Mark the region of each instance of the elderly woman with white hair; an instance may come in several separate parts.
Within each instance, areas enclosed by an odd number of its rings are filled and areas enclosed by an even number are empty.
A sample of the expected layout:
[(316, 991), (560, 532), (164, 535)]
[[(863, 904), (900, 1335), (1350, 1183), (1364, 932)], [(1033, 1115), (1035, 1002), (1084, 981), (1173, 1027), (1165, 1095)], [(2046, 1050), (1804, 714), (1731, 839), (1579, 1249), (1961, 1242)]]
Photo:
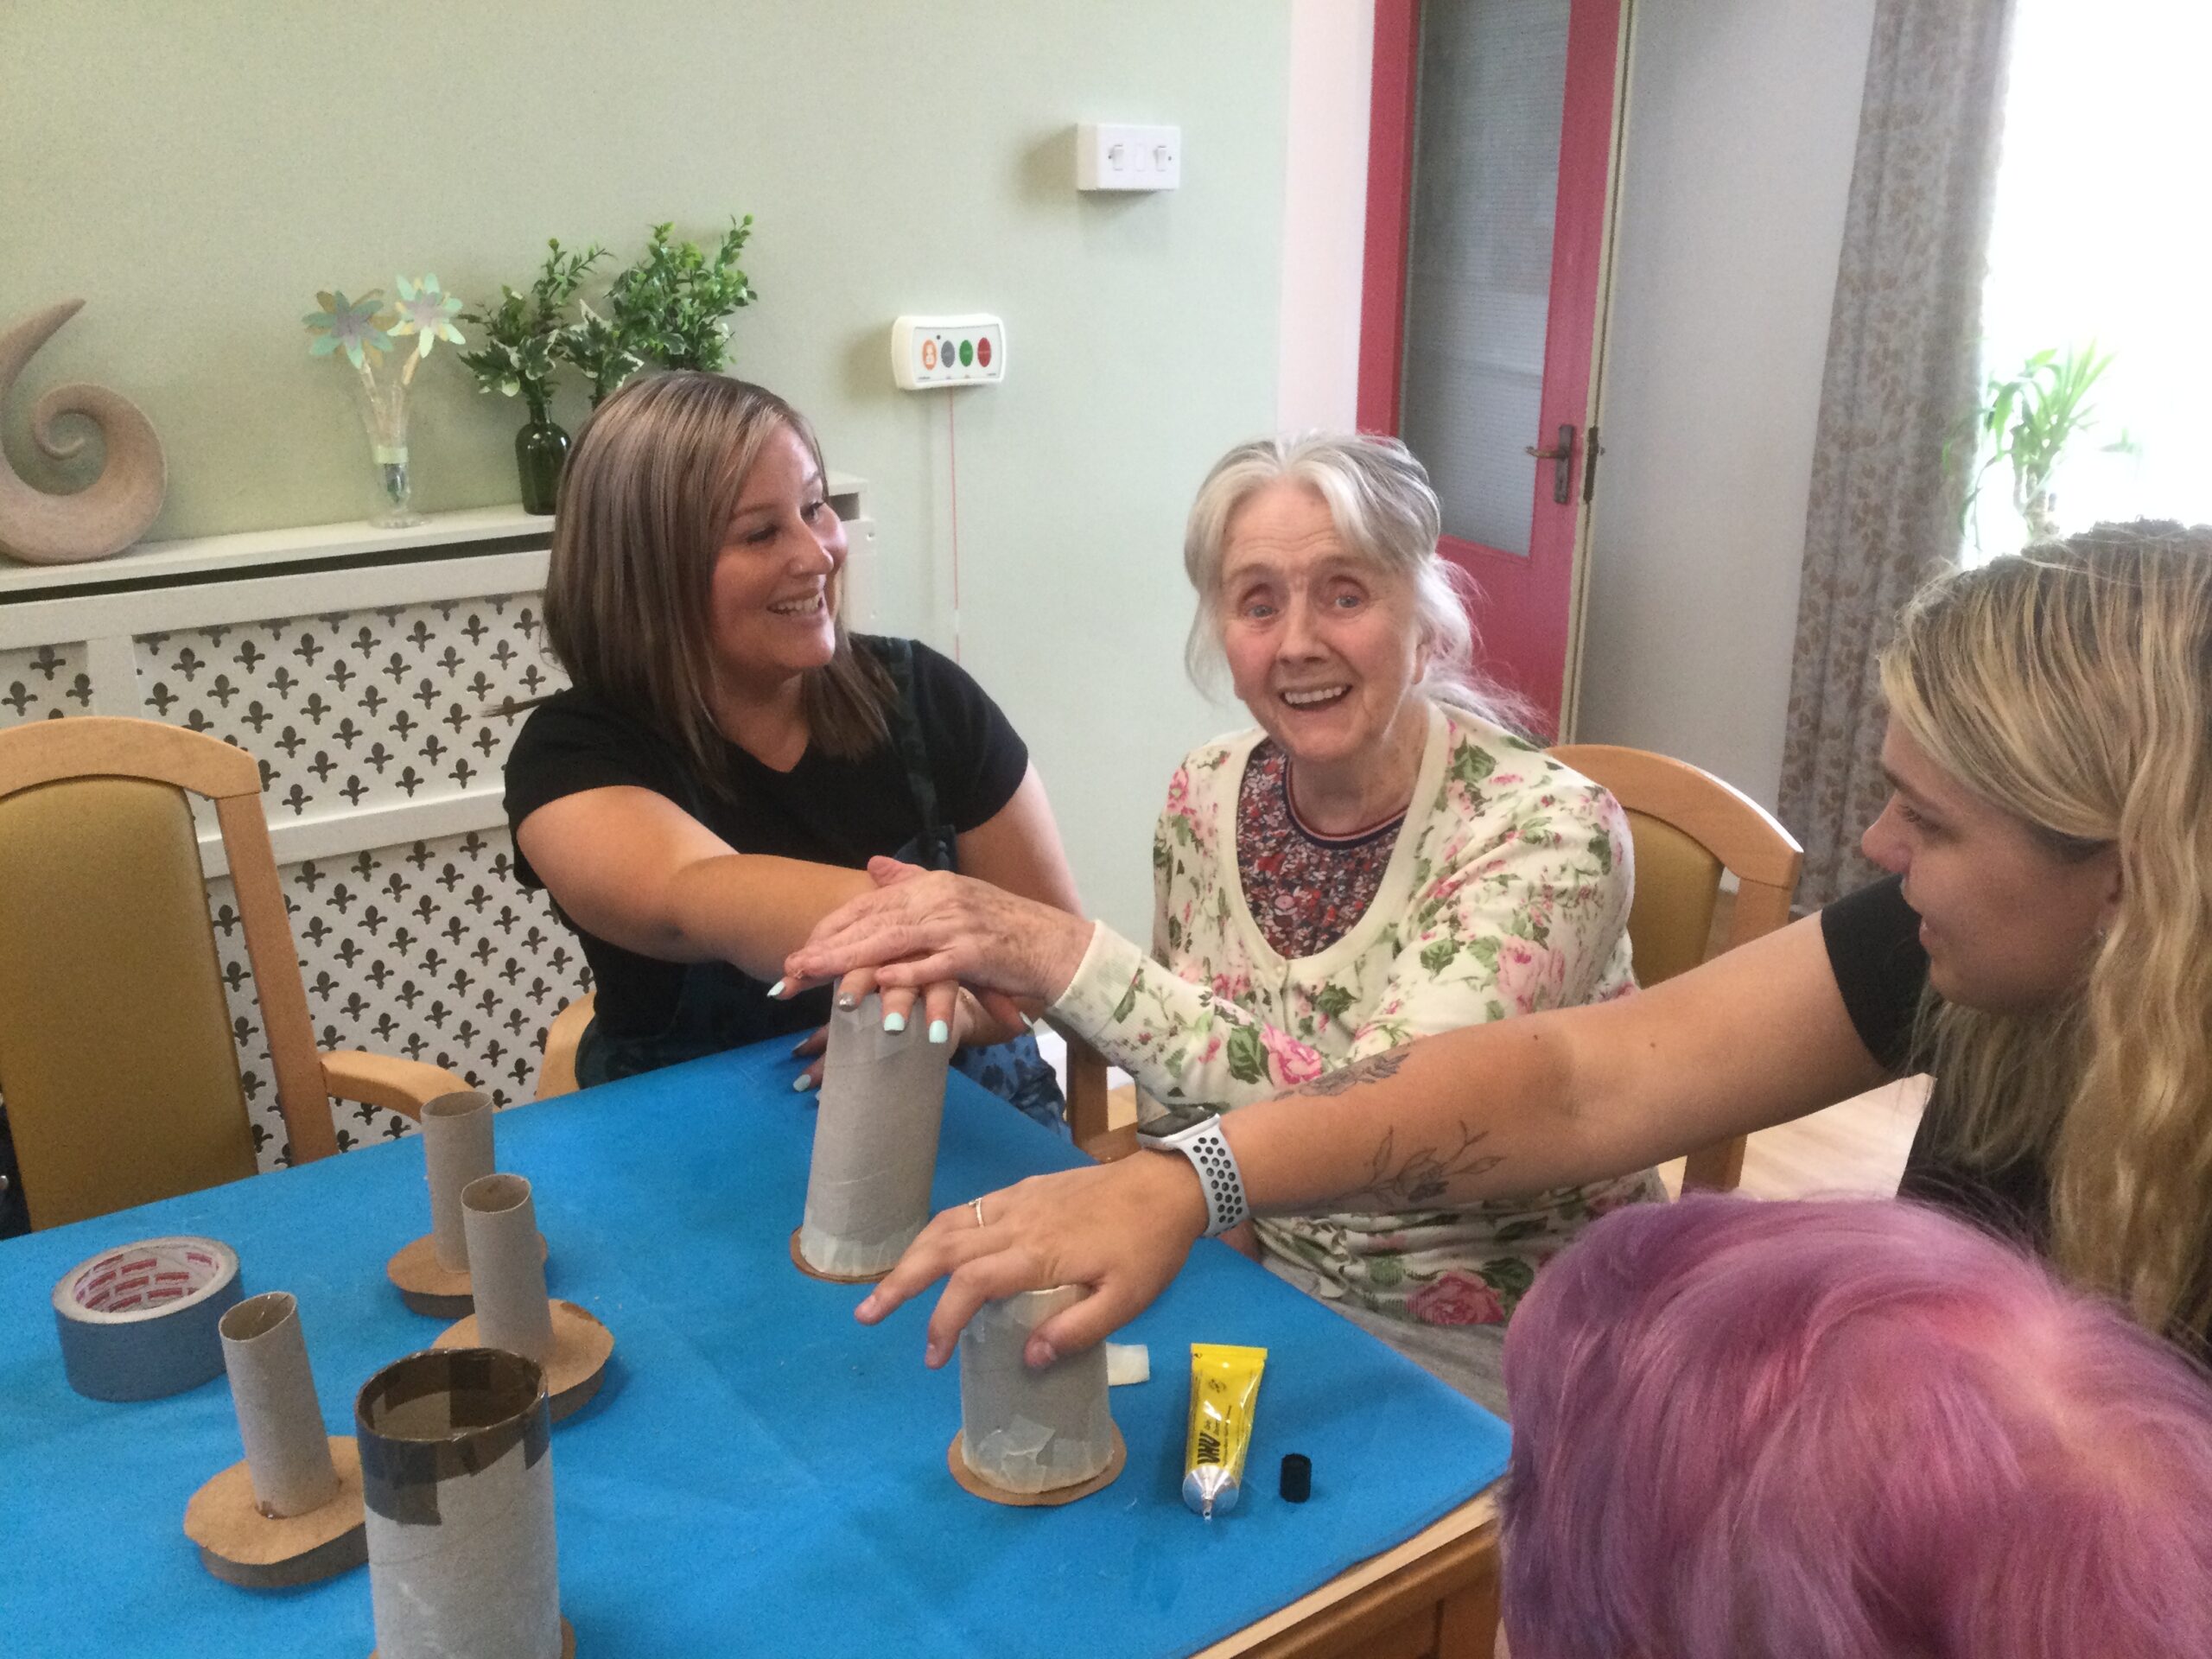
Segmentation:
[[(1618, 997), (1634, 989), (1625, 925), (1633, 886), (1626, 821), (1611, 796), (1508, 730), (1497, 696), (1472, 676), (1471, 632), (1452, 568), (1437, 556), (1440, 508), (1421, 466), (1395, 440), (1321, 435), (1242, 444), (1214, 467), (1190, 514), (1185, 561), (1199, 603), (1190, 651), (1194, 672), (1219, 657), (1258, 728), (1197, 748), (1174, 772), (1154, 837), (1155, 910), (1150, 953), (1111, 931), (966, 878), (876, 861), (878, 889), (830, 914), (788, 961), (789, 984), (867, 969), (885, 987), (958, 979), (982, 992), (1039, 1002), (1133, 1075), (1144, 1098), (1141, 1116), (1230, 1111), (1427, 1035), (1517, 1014)], [(1416, 1185), (1401, 1212), (1270, 1217), (1255, 1224), (1264, 1262), (1485, 1404), (1502, 1405), (1497, 1359), (1503, 1323), (1540, 1265), (1593, 1216), (1659, 1191), (1649, 1172), (1510, 1202), (1445, 1205)], [(1486, 1156), (1474, 1139), (1434, 1170), (1433, 1191)]]

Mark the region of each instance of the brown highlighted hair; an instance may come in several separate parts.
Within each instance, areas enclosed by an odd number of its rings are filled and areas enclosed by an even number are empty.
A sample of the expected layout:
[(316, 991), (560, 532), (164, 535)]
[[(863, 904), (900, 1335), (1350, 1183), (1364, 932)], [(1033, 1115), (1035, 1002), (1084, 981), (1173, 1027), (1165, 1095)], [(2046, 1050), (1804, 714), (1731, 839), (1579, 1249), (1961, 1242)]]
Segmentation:
[[(750, 471), (778, 429), (793, 432), (821, 469), (821, 447), (805, 417), (767, 389), (719, 374), (682, 371), (634, 378), (601, 405), (582, 429), (563, 479), (545, 592), (545, 620), (550, 645), (576, 686), (678, 741), (710, 787), (721, 788), (720, 737), (713, 718), (714, 660), (710, 634), (712, 574)], [(801, 698), (811, 742), (834, 758), (858, 758), (885, 741), (896, 687), (873, 655), (855, 651), (839, 616), (833, 660), (805, 676)], [(842, 607), (842, 572), (830, 588), (833, 617)]]

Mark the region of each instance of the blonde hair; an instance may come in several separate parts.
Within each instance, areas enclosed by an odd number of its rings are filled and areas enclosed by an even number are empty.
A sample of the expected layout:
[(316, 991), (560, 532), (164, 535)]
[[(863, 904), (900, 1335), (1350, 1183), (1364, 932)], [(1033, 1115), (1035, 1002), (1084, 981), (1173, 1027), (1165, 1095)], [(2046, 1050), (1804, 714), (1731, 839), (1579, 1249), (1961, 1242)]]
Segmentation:
[(1410, 586), (1419, 638), (1428, 656), (1416, 693), (1517, 731), (1529, 729), (1533, 713), (1516, 695), (1481, 676), (1472, 665), (1477, 642), (1467, 613), (1476, 594), (1471, 579), (1439, 554), (1441, 507), (1423, 466), (1399, 440), (1378, 435), (1313, 432), (1296, 437), (1262, 438), (1236, 446), (1216, 464), (1201, 486), (1186, 523), (1184, 565), (1198, 600), (1186, 647), (1187, 669), (1201, 686), (1217, 675), (1222, 654), (1221, 580), (1230, 524), (1239, 508), (1268, 485), (1287, 480), (1313, 489), (1327, 507), (1338, 537), (1355, 556)]
[(1922, 1012), (1937, 1080), (1932, 1121), (1945, 1151), (1986, 1169), (2037, 1156), (2050, 1172), (2053, 1255), (2072, 1278), (2118, 1296), (2150, 1328), (2202, 1327), (2212, 1309), (2212, 529), (2149, 522), (2096, 531), (1939, 579), (1916, 597), (1881, 664), (1891, 714), (1947, 774), (2020, 820), (2062, 859), (2116, 848), (2122, 886), (2116, 917), (2096, 944), (2080, 990), (2061, 1008), (2012, 1016), (1927, 1000)]
[[(781, 397), (761, 387), (717, 374), (685, 371), (633, 378), (595, 410), (582, 431), (563, 479), (544, 594), (547, 639), (575, 685), (679, 741), (711, 787), (723, 787), (711, 701), (715, 684), (710, 593), (713, 570), (751, 469), (777, 431), (790, 430), (822, 468), (821, 448), (805, 418)], [(885, 741), (896, 690), (887, 671), (869, 654), (855, 652), (839, 617), (832, 661), (804, 676), (801, 699), (811, 742), (836, 758), (856, 758)], [(834, 616), (842, 602), (842, 573), (829, 594)]]

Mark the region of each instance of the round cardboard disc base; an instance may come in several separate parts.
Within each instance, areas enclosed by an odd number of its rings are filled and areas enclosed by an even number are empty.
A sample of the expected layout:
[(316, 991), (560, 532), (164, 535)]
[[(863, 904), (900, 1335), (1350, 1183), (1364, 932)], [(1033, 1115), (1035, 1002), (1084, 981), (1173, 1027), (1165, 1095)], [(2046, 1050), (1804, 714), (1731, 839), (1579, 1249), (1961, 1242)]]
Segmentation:
[(790, 1254), (794, 1263), (803, 1274), (824, 1281), (848, 1285), (875, 1283), (886, 1277), (890, 1270), (888, 1267), (873, 1273), (860, 1274), (848, 1274), (829, 1272), (815, 1268), (805, 1260), (801, 1250), (800, 1243), (802, 1229), (794, 1229), (790, 1238)]
[(340, 1482), (337, 1494), (315, 1510), (292, 1517), (270, 1517), (258, 1510), (247, 1465), (241, 1460), (204, 1484), (188, 1503), (183, 1525), (186, 1535), (198, 1547), (203, 1567), (218, 1580), (250, 1588), (280, 1588), (309, 1584), (350, 1570), (366, 1561), (362, 1478), (358, 1446), (353, 1437), (331, 1436), (327, 1442)]
[[(404, 1303), (412, 1311), (428, 1317), (448, 1319), (459, 1319), (474, 1312), (471, 1281), (467, 1269), (450, 1269), (440, 1265), (435, 1250), (435, 1235), (425, 1235), (410, 1243), (392, 1256), (387, 1265), (388, 1276), (398, 1290)], [(547, 1245), (540, 1235), (541, 1262), (547, 1258)]]
[[(552, 1298), (549, 1302), (554, 1338), (553, 1350), (543, 1366), (550, 1419), (556, 1424), (582, 1408), (597, 1393), (615, 1342), (611, 1332), (594, 1316), (571, 1302)], [(485, 1345), (478, 1333), (478, 1319), (472, 1314), (451, 1326), (433, 1341), (433, 1348), (449, 1349)]]
[(961, 1433), (956, 1432), (948, 1452), (949, 1469), (957, 1484), (973, 1495), (1002, 1505), (1018, 1507), (1052, 1507), (1071, 1503), (1110, 1485), (1126, 1466), (1126, 1446), (1116, 1424), (1112, 1428), (1112, 1451), (1106, 1466), (1096, 1476), (1076, 1484), (1032, 1493), (1014, 1492), (991, 1484), (969, 1468), (961, 1452)]
[[(573, 1630), (569, 1621), (564, 1617), (560, 1620), (561, 1646), (559, 1659), (573, 1659), (575, 1652), (575, 1641)], [(368, 1659), (378, 1659), (377, 1650), (372, 1650)]]

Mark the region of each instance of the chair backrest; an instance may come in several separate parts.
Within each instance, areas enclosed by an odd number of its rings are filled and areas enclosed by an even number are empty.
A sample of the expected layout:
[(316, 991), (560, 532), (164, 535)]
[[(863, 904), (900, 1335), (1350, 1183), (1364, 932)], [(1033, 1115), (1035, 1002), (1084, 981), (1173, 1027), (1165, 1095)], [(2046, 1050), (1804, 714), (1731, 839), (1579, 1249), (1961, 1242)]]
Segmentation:
[[(1697, 965), (1707, 957), (1724, 871), (1736, 875), (1738, 885), (1725, 950), (1786, 925), (1803, 862), (1800, 844), (1774, 817), (1729, 784), (1688, 763), (1642, 750), (1608, 745), (1569, 745), (1550, 751), (1555, 760), (1611, 791), (1628, 816), (1636, 858), (1636, 887), (1629, 923), (1637, 981), (1648, 987)], [(1739, 1136), (1691, 1154), (1684, 1186), (1733, 1189), (1740, 1177), (1745, 1138)]]
[(260, 773), (254, 758), (213, 738), (149, 721), (86, 717), (34, 722), (0, 733), (0, 1083), (34, 1227), (47, 1227), (252, 1174), (257, 1166), (187, 791), (215, 803), (295, 1162), (334, 1154), (336, 1139), (260, 798)]

